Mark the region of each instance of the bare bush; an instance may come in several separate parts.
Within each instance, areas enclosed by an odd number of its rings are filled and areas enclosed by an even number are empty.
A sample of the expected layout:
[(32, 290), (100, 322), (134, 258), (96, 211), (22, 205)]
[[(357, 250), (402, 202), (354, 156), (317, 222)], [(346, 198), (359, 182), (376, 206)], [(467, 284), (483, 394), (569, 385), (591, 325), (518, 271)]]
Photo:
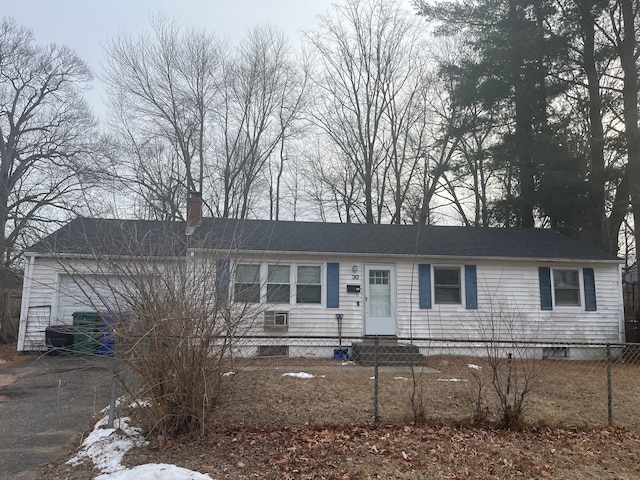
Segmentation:
[[(228, 255), (213, 251), (194, 255), (166, 255), (176, 248), (171, 243), (171, 231), (156, 236), (157, 243), (149, 236), (126, 247), (139, 253), (135, 256), (119, 256), (107, 257), (96, 252), (95, 258), (65, 267), (94, 309), (103, 313), (106, 328), (114, 342), (116, 355), (126, 369), (136, 374), (133, 378), (125, 375), (125, 389), (146, 407), (139, 410), (149, 433), (172, 437), (204, 432), (208, 417), (229, 390), (233, 378), (225, 373), (232, 371), (233, 352), (239, 341), (252, 326), (257, 312), (251, 305), (230, 303), (229, 284), (231, 265)], [(113, 236), (123, 238), (127, 235)]]
[[(487, 360), (489, 378), (481, 373), (479, 366), (469, 365), (475, 391), (469, 397), (472, 402), (475, 421), (484, 421), (487, 416), (487, 409), (493, 403), (499, 417), (499, 425), (505, 429), (520, 430), (524, 426), (523, 419), (528, 400), (535, 389), (543, 373), (543, 364), (535, 358), (536, 351), (527, 340), (533, 340), (537, 330), (535, 322), (532, 322), (513, 305), (504, 300), (492, 298), (486, 312), (479, 315), (479, 323), (483, 346), (483, 354)], [(494, 403), (487, 397), (485, 386), (489, 384), (493, 387)]]
[(232, 310), (228, 300), (217, 292), (212, 278), (215, 262), (199, 259), (190, 265), (182, 262), (169, 264), (154, 274), (144, 271), (139, 275), (126, 275), (132, 286), (123, 290), (122, 298), (127, 305), (126, 314), (116, 316), (120, 358), (141, 377), (142, 385), (139, 395), (151, 401), (148, 413), (151, 430), (167, 435), (190, 433), (203, 429), (208, 415), (224, 393), (225, 373), (231, 369), (231, 351), (239, 329), (252, 323)]
[(411, 369), (412, 381), (410, 399), (413, 421), (416, 425), (421, 425), (426, 423), (425, 401), (424, 383), (423, 378), (424, 368), (420, 368), (412, 365)]

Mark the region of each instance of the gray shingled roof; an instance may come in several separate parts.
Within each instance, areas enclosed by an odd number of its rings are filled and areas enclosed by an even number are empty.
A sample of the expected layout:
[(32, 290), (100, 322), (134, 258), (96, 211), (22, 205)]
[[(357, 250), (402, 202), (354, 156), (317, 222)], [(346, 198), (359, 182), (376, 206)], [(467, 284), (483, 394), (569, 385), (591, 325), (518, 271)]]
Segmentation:
[[(189, 240), (190, 248), (254, 251), (293, 252), (333, 254), (409, 255), (431, 257), (476, 257), (534, 259), (558, 259), (604, 261), (618, 261), (617, 257), (592, 246), (547, 229), (517, 229), (440, 226), (349, 224), (205, 218)], [(138, 220), (120, 220), (87, 218), (79, 217), (26, 250), (37, 253), (93, 255), (184, 255), (186, 251), (185, 223)]]

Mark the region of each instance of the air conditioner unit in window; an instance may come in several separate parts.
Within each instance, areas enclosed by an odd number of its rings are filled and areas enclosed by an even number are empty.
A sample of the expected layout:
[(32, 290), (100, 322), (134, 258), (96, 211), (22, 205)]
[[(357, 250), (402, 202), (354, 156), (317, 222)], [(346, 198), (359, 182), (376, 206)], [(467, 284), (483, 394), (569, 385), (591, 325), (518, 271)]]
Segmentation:
[(288, 324), (289, 314), (288, 312), (266, 311), (264, 314), (264, 324), (265, 328), (275, 328), (284, 329), (288, 328)]

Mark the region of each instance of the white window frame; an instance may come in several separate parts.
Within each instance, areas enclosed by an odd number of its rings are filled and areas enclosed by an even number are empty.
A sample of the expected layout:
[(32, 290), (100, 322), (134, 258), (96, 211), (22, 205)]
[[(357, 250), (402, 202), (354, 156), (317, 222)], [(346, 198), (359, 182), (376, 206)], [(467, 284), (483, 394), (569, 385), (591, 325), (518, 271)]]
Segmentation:
[[(323, 268), (321, 264), (303, 263), (292, 264), (293, 269), (292, 274), (293, 278), (292, 280), (293, 292), (292, 299), (296, 305), (300, 305), (319, 306), (323, 305), (323, 294), (325, 290), (324, 281)], [(320, 296), (318, 302), (298, 302), (298, 269), (301, 267), (311, 267), (318, 268), (319, 272), (319, 284), (307, 284), (320, 287)]]
[[(262, 299), (261, 282), (262, 273), (262, 269), (260, 263), (254, 263), (248, 262), (246, 263), (238, 263), (234, 266), (233, 277), (233, 301), (239, 303), (243, 303), (256, 304), (261, 303)], [(258, 298), (257, 302), (249, 301), (237, 300), (236, 292), (237, 278), (237, 268), (241, 266), (250, 266), (258, 268), (258, 277), (257, 281), (258, 287)]]
[[(266, 262), (265, 289), (266, 289), (265, 296), (265, 300), (267, 304), (272, 305), (290, 305), (294, 294), (292, 287), (292, 283), (293, 277), (292, 272), (292, 268), (295, 265), (291, 263), (272, 263)], [(269, 281), (269, 267), (287, 267), (289, 270), (288, 283), (278, 283)], [(287, 301), (274, 301), (269, 299), (269, 285), (274, 285), (279, 286), (288, 285), (288, 297)]]
[[(584, 298), (582, 270), (581, 268), (564, 267), (553, 267), (551, 270), (551, 288), (553, 304), (553, 308), (578, 308), (582, 309), (584, 306)], [(577, 278), (578, 286), (577, 284), (578, 299), (577, 303), (568, 304), (566, 303), (557, 303), (556, 297), (555, 274), (556, 271), (572, 271), (577, 272)]]
[[(433, 305), (446, 306), (465, 306), (465, 287), (464, 268), (460, 265), (442, 265), (439, 264), (435, 265), (431, 265), (431, 271), (432, 279), (431, 284)], [(459, 286), (460, 302), (438, 302), (436, 296), (436, 269), (449, 270), (457, 270), (459, 274), (459, 279), (460, 283)]]
[[(325, 306), (326, 278), (326, 270), (325, 263), (302, 262), (271, 262), (267, 261), (255, 262), (249, 262), (236, 263), (234, 265), (231, 285), (232, 289), (233, 301), (237, 303), (236, 296), (236, 287), (237, 283), (236, 270), (238, 266), (251, 266), (258, 267), (260, 294), (258, 302), (245, 302), (248, 303), (258, 303), (268, 305), (269, 310), (277, 310), (283, 306), (287, 305), (301, 307), (314, 307)], [(320, 288), (320, 300), (316, 303), (304, 302), (300, 303), (297, 301), (298, 279), (298, 267), (315, 267), (319, 269), (320, 275), (320, 280), (318, 285)], [(289, 299), (287, 303), (270, 301), (268, 297), (269, 275), (269, 266), (285, 266), (289, 268)]]

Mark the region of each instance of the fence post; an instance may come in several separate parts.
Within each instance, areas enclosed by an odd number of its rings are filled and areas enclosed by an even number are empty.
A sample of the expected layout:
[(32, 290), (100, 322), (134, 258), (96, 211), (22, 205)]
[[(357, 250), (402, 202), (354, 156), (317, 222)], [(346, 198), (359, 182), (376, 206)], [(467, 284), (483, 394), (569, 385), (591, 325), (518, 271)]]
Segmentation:
[(112, 382), (110, 399), (109, 410), (108, 421), (107, 428), (114, 428), (115, 414), (117, 394), (118, 373), (114, 370), (112, 377)]
[(378, 392), (379, 354), (379, 338), (376, 337), (374, 341), (374, 422), (378, 424), (379, 418), (378, 408), (379, 398)]
[(607, 374), (607, 391), (608, 399), (607, 397), (608, 415), (608, 425), (611, 426), (613, 425), (612, 395), (611, 372), (611, 349), (610, 344), (606, 343), (606, 352)]

